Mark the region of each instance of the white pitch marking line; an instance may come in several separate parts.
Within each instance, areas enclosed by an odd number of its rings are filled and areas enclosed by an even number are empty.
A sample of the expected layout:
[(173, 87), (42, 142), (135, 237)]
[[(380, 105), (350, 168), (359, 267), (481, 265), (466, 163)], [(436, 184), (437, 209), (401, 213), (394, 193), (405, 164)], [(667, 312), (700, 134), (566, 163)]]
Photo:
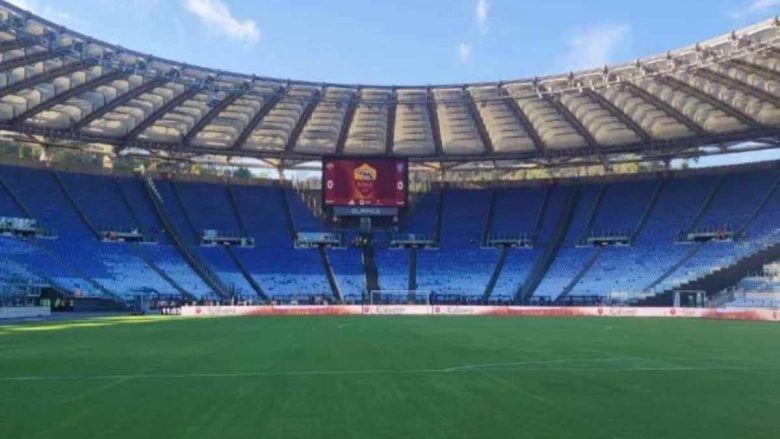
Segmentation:
[(601, 363), (627, 361), (644, 360), (644, 358), (616, 358), (586, 359), (570, 359), (548, 360), (525, 361), (517, 362), (482, 363), (472, 364), (453, 367), (441, 370), (444, 372), (451, 372), (468, 370), (472, 369), (495, 368), (530, 365), (560, 364), (577, 363)]
[(606, 358), (602, 359), (570, 359), (499, 363), (490, 363), (466, 365), (440, 369), (397, 369), (336, 370), (272, 371), (265, 372), (201, 373), (128, 374), (115, 374), (72, 376), (30, 376), (0, 377), (0, 382), (69, 381), (149, 379), (240, 378), (286, 376), (328, 376), (351, 375), (379, 375), (467, 373), (492, 368), (491, 372), (605, 372), (665, 372), (708, 371), (743, 371), (747, 370), (780, 371), (780, 365), (768, 366), (687, 366), (632, 367), (616, 368), (537, 367), (529, 368), (516, 366), (531, 365), (612, 362), (618, 361), (637, 360), (628, 358)]

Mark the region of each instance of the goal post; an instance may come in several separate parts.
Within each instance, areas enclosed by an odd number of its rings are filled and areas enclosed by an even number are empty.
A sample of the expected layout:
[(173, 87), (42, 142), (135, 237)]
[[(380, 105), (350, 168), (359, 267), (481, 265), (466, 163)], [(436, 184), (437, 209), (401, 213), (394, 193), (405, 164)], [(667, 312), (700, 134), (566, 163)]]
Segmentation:
[(607, 296), (607, 303), (611, 306), (627, 306), (632, 296), (626, 291), (611, 291)]
[(699, 308), (706, 307), (707, 303), (707, 298), (705, 290), (674, 290), (673, 295), (673, 307), (692, 307)]

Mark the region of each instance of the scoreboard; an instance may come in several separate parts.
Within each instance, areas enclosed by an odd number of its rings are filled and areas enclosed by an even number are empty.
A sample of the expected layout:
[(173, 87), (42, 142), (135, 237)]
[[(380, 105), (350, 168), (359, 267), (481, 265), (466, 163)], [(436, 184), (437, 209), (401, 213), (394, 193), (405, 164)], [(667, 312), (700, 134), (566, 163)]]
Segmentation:
[(369, 159), (351, 158), (325, 158), (323, 162), (323, 202), (326, 207), (331, 207), (343, 212), (357, 212), (364, 211), (371, 215), (382, 215), (382, 212), (397, 212), (398, 208), (406, 207), (407, 200), (408, 164), (406, 160), (374, 158)]

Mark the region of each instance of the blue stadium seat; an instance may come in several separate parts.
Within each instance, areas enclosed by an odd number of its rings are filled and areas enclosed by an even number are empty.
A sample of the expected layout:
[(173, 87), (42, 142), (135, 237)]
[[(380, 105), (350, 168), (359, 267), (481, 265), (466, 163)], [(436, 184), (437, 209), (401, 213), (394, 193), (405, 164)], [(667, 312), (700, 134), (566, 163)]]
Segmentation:
[[(419, 198), (399, 231), (435, 236), (441, 204), (439, 249), (417, 249), (417, 290), (430, 292), (445, 300), (480, 302), (499, 260), (500, 250), (484, 247), (485, 234), (533, 236), (533, 249), (508, 248), (504, 268), (499, 272), (489, 300), (506, 303), (514, 299), (535, 271), (543, 275), (534, 296), (553, 300), (566, 291), (570, 296), (608, 296), (618, 292), (629, 298), (673, 288), (702, 277), (780, 241), (780, 190), (769, 192), (780, 171), (770, 170), (659, 179), (647, 178), (580, 185), (567, 228), (561, 233), (561, 245), (543, 274), (542, 257), (551, 250), (572, 185), (545, 185), (487, 190), (433, 189)], [(156, 213), (143, 181), (137, 178), (58, 172), (42, 169), (0, 166), (0, 175), (11, 192), (0, 190), (0, 216), (23, 217), (25, 208), (42, 226), (56, 231), (57, 239), (0, 237), (0, 285), (28, 282), (53, 285), (86, 295), (114, 294), (128, 299), (145, 290), (173, 296), (182, 288), (196, 297), (212, 299), (217, 296), (173, 244)], [(250, 277), (267, 295), (280, 301), (334, 299), (324, 263), (317, 249), (294, 249), (294, 232), (328, 230), (295, 191), (275, 185), (234, 185), (156, 180), (164, 212), (194, 255), (241, 298), (257, 299)], [(366, 278), (361, 249), (327, 249), (329, 263), (342, 296), (355, 301), (365, 296)], [(381, 290), (408, 290), (411, 249), (390, 249), (384, 232), (377, 232), (375, 258)], [(255, 240), (255, 248), (232, 248), (238, 264), (223, 247), (199, 245), (204, 229), (235, 233), (241, 229)], [(157, 244), (134, 244), (101, 242), (96, 232), (106, 227), (137, 227), (155, 237)], [(729, 224), (738, 235), (736, 240), (695, 244), (680, 241), (681, 233), (696, 227), (717, 227)], [(629, 232), (634, 238), (630, 245), (598, 249), (583, 240), (589, 233)]]

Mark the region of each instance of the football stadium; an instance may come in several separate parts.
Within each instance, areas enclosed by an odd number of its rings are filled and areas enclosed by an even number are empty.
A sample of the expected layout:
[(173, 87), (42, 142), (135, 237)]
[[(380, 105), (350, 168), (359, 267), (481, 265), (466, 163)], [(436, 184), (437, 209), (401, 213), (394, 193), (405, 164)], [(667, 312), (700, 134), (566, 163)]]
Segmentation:
[(545, 437), (554, 438), (779, 438), (780, 429), (780, 156), (771, 154), (780, 148), (780, 18), (770, 16), (711, 38), (628, 62), (546, 76), (444, 85), (366, 85), (276, 78), (202, 67), (116, 45), (79, 32), (11, 2), (0, 0), (0, 438), (247, 438)]

